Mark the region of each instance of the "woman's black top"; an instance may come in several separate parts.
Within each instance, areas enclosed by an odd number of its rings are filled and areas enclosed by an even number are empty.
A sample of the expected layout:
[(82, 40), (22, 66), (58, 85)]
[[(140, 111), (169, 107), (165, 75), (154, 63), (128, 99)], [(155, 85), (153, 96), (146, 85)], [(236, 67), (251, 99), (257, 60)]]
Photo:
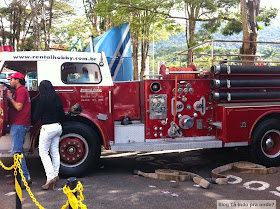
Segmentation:
[(49, 96), (42, 95), (38, 98), (33, 116), (33, 119), (36, 121), (40, 119), (41, 119), (41, 124), (43, 125), (47, 124), (58, 123), (62, 121), (65, 116), (65, 113), (63, 107), (62, 102), (60, 98), (56, 93), (55, 95)]

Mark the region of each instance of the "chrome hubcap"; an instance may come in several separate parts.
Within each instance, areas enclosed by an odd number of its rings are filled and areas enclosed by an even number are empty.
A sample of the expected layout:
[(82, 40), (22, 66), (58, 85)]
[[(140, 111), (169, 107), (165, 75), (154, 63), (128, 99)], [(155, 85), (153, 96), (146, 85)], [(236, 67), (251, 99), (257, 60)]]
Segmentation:
[(265, 143), (266, 143), (266, 146), (268, 149), (273, 147), (274, 145), (274, 143), (272, 139), (270, 138), (268, 138)]

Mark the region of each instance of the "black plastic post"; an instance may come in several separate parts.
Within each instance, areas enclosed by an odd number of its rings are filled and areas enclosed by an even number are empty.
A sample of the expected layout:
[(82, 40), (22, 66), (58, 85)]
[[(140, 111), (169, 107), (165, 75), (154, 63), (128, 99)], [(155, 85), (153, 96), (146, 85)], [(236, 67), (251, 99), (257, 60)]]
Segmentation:
[[(15, 178), (15, 182), (16, 198), (16, 209), (22, 209), (22, 196), (21, 181), (21, 176), (19, 172), (19, 168), (17, 166), (17, 174)], [(16, 152), (18, 153), (15, 153), (14, 158), (16, 154), (17, 154), (21, 155), (21, 152)], [(17, 183), (18, 181), (18, 185)], [(19, 184), (19, 188), (18, 186)], [(21, 167), (21, 164), (20, 165)]]
[[(67, 183), (70, 189), (72, 190), (76, 188), (77, 184), (77, 178), (75, 177), (70, 177), (67, 179)], [(69, 203), (69, 209), (72, 209), (71, 205)], [(76, 192), (74, 194), (77, 198), (77, 192)]]

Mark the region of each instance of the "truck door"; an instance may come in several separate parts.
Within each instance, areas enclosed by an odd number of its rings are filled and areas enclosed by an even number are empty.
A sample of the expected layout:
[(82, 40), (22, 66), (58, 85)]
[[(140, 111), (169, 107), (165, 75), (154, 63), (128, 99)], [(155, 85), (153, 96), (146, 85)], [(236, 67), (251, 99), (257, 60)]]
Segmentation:
[(105, 80), (108, 80), (102, 71), (102, 67), (95, 63), (86, 63), (81, 62), (77, 63), (69, 62), (64, 62), (61, 67), (61, 81), (65, 84), (57, 89), (56, 86), (57, 91), (61, 96), (64, 101), (64, 104), (75, 105), (73, 104), (79, 103), (83, 111), (82, 112), (81, 116), (91, 118), (98, 124), (102, 127), (109, 127), (109, 131), (103, 131), (108, 133), (108, 138), (113, 139), (113, 131), (111, 130), (113, 126), (112, 107), (112, 90), (113, 86), (112, 82), (108, 82)]
[[(43, 80), (47, 80), (51, 81), (57, 93), (61, 98), (65, 112), (69, 112), (72, 106), (80, 107), (81, 112), (78, 111), (67, 115), (67, 120), (63, 122), (63, 132), (61, 136), (59, 148), (61, 159), (60, 173), (75, 175), (86, 171), (89, 165), (94, 163), (100, 156), (102, 141), (105, 148), (108, 147), (108, 141), (113, 139), (113, 120), (111, 95), (113, 84), (109, 69), (107, 63), (101, 64), (95, 61), (83, 61), (75, 62), (68, 60), (55, 61), (38, 61), (38, 84)], [(94, 54), (91, 56), (100, 56), (100, 54)], [(76, 55), (81, 57), (82, 52)], [(68, 55), (74, 56), (75, 52)]]

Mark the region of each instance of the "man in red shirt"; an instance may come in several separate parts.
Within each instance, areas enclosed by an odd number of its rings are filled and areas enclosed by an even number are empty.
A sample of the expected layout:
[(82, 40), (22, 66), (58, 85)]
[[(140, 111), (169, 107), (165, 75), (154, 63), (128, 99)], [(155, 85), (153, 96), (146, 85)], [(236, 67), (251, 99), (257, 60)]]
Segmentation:
[[(10, 128), (10, 135), (12, 143), (12, 153), (20, 152), (23, 153), (22, 164), (23, 175), (24, 175), (28, 184), (32, 183), (26, 164), (23, 148), (24, 140), (25, 140), (25, 136), (28, 131), (31, 124), (31, 104), (29, 94), (25, 86), (25, 82), (24, 77), (21, 73), (17, 72), (8, 78), (10, 81), (11, 88), (15, 89), (14, 95), (8, 90), (7, 95), (9, 102), (9, 108), (8, 112)], [(22, 182), (22, 187), (24, 186)]]

